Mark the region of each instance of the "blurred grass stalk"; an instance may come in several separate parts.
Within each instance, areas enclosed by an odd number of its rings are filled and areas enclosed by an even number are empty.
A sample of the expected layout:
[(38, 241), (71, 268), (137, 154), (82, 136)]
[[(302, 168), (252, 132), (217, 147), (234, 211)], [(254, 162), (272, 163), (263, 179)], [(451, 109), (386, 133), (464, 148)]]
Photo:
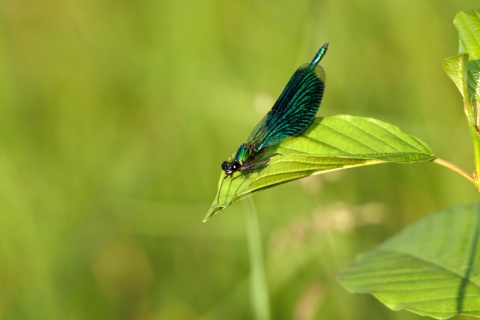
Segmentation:
[(251, 272), (251, 302), (255, 319), (262, 320), (270, 320), (270, 311), (268, 290), (264, 267), (261, 237), (256, 208), (252, 197), (247, 197), (243, 203), (244, 203), (248, 241)]

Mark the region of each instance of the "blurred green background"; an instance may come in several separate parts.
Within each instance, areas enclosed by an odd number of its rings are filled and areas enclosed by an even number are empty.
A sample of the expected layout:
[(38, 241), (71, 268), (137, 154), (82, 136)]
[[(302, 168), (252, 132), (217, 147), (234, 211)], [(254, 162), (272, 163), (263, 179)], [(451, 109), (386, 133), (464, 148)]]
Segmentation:
[[(457, 11), (470, 9), (471, 1), (351, 1), (221, 0), (153, 1), (4, 0), (0, 4), (0, 287), (0, 319), (252, 319), (244, 206), (239, 202), (205, 223), (201, 222), (215, 196), (221, 162), (238, 148), (255, 124), (267, 112), (298, 65), (310, 61), (320, 45), (329, 40), (331, 48), (322, 62), (327, 74), (326, 94), (318, 115), (348, 114), (374, 117), (396, 125), (427, 142), (437, 154), (471, 171), (474, 162), (460, 95), (442, 70), (442, 59), (457, 54), (458, 40), (452, 21)], [(425, 215), (458, 202), (475, 201), (479, 198), (472, 184), (444, 168), (428, 163), (417, 165), (388, 165), (367, 167), (318, 176), (270, 189), (253, 196), (259, 215), (273, 319), (425, 319), (407, 312), (391, 312), (369, 295), (349, 295), (336, 280), (336, 275), (363, 251), (368, 250)]]

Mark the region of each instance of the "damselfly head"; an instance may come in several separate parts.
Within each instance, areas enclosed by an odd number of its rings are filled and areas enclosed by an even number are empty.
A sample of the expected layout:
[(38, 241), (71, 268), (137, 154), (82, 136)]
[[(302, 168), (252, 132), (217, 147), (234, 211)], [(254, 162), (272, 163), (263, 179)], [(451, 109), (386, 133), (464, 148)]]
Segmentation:
[(239, 171), (241, 167), (241, 165), (238, 160), (235, 160), (231, 162), (225, 161), (222, 164), (222, 169), (226, 174), (227, 176), (231, 176), (234, 172)]

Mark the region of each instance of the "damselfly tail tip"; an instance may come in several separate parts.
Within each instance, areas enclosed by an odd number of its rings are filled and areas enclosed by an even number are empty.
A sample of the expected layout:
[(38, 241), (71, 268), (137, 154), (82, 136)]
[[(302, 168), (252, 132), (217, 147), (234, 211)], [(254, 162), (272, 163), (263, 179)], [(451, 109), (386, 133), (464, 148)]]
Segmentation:
[(329, 43), (330, 42), (327, 42), (323, 44), (313, 59), (311, 63), (312, 66), (316, 66), (321, 60), (326, 53), (328, 49)]

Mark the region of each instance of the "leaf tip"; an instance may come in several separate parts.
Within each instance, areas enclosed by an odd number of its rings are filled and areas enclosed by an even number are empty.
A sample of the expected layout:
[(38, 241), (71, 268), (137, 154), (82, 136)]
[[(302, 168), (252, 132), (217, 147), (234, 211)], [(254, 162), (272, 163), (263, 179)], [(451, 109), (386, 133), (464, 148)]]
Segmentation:
[(203, 218), (202, 222), (204, 222), (204, 223), (208, 221), (214, 214), (212, 211), (213, 210), (209, 210), (204, 218)]
[(217, 204), (213, 205), (212, 206), (207, 213), (202, 221), (202, 222), (206, 222), (208, 220), (217, 213), (225, 208), (227, 206), (221, 206)]

